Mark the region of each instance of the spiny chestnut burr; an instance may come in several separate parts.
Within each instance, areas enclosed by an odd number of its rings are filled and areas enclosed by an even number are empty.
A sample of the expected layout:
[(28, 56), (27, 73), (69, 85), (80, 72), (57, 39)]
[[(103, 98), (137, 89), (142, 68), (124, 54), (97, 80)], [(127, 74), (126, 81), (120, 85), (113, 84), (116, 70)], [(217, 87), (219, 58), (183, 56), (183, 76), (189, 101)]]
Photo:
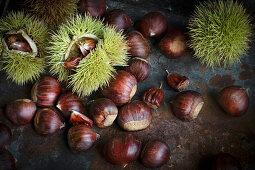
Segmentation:
[(218, 99), (219, 104), (224, 111), (228, 114), (232, 116), (241, 116), (245, 114), (247, 112), (249, 104), (249, 98), (247, 93), (247, 89), (243, 88), (239, 86), (228, 86), (221, 90), (219, 96), (219, 101)]
[(84, 113), (85, 109), (85, 107), (82, 101), (78, 96), (74, 94), (70, 91), (64, 92), (66, 93), (61, 94), (59, 98), (56, 106), (61, 112), (63, 116), (66, 120), (69, 120), (70, 116), (70, 115), (73, 110), (82, 113)]
[(19, 99), (7, 104), (5, 114), (8, 119), (13, 123), (16, 125), (24, 125), (30, 123), (33, 118), (37, 108), (34, 102), (28, 99)]
[(170, 157), (170, 151), (169, 147), (165, 142), (161, 141), (151, 141), (146, 144), (141, 153), (141, 161), (144, 166), (148, 168), (158, 168), (165, 164), (169, 161)]
[(87, 150), (92, 147), (95, 142), (99, 136), (99, 135), (94, 132), (91, 128), (92, 127), (86, 126), (88, 125), (78, 124), (80, 125), (76, 125), (70, 128), (68, 132), (68, 142), (69, 146), (73, 153), (79, 153)]
[(110, 25), (115, 26), (117, 30), (121, 30), (123, 29), (124, 31), (128, 29), (131, 26), (132, 22), (130, 18), (124, 10), (119, 9), (115, 9), (113, 10), (108, 12), (105, 16), (105, 22), (109, 24)]
[(150, 49), (149, 45), (147, 41), (140, 32), (136, 31), (137, 30), (132, 30), (126, 34), (127, 38), (128, 46), (130, 47), (128, 51), (128, 52), (131, 56), (132, 57), (137, 57), (147, 59), (149, 55), (150, 51)]
[(37, 105), (44, 107), (51, 107), (55, 106), (56, 101), (58, 97), (61, 92), (61, 86), (59, 82), (53, 77), (49, 76), (45, 76), (35, 83), (33, 87), (31, 92), (32, 100), (37, 103)]
[(63, 62), (63, 66), (68, 69), (74, 69), (78, 66), (80, 62), (84, 57), (85, 56), (79, 55), (72, 57), (68, 57), (66, 61)]
[(70, 120), (69, 120), (72, 125), (76, 125), (83, 124), (88, 126), (91, 127), (93, 126), (93, 121), (83, 114), (73, 110), (71, 113)]
[(164, 97), (164, 93), (162, 89), (161, 90), (162, 83), (160, 87), (160, 88), (155, 87), (151, 88), (145, 92), (142, 98), (143, 100), (150, 108), (155, 109), (159, 108), (162, 105)]
[(186, 89), (189, 85), (189, 79), (185, 76), (183, 76), (177, 73), (172, 73), (171, 75), (166, 69), (167, 74), (168, 72), (167, 79), (168, 85), (171, 86), (174, 90), (178, 92), (183, 90)]
[(187, 49), (187, 45), (186, 43), (187, 39), (185, 35), (181, 30), (175, 29), (167, 33), (164, 38), (160, 40), (159, 46), (164, 55), (168, 57), (173, 59), (175, 58), (179, 58)]
[(107, 98), (111, 99), (116, 105), (116, 106), (120, 106), (124, 104), (129, 102), (136, 92), (137, 88), (137, 81), (135, 77), (131, 74), (128, 72), (121, 70), (119, 72), (118, 70), (114, 78), (111, 79), (108, 86), (103, 89), (102, 94)]
[(138, 100), (136, 100), (123, 106), (119, 111), (119, 113), (117, 119), (118, 123), (124, 130), (131, 131), (136, 131), (144, 129), (148, 127), (151, 122), (152, 118), (152, 114), (151, 110), (149, 106), (143, 102)]
[(93, 119), (96, 125), (100, 128), (106, 128), (112, 125), (112, 124), (116, 118), (118, 113), (118, 109), (114, 102), (109, 99), (105, 98), (101, 98), (92, 102), (92, 103), (90, 106), (89, 112)]
[(167, 31), (168, 27), (167, 19), (166, 18), (162, 13), (158, 12), (151, 12), (147, 14), (138, 22), (138, 29), (142, 34), (145, 38), (159, 38), (164, 35), (165, 32)]
[(148, 78), (148, 77), (150, 73), (150, 65), (146, 59), (140, 58), (131, 58), (128, 63), (129, 66), (125, 67), (125, 70), (135, 76), (135, 77), (137, 81), (137, 82), (141, 82)]
[(34, 120), (34, 124), (35, 130), (36, 130), (38, 134), (43, 135), (48, 135), (52, 134), (56, 132), (65, 126), (62, 121), (58, 114), (53, 110), (49, 108), (42, 108), (44, 109), (39, 109), (36, 113), (35, 119)]
[(3, 170), (14, 170), (15, 168), (15, 159), (11, 153), (7, 150), (3, 148), (0, 148), (0, 169)]
[(105, 14), (106, 8), (106, 0), (80, 0), (78, 3), (78, 11), (83, 14), (87, 12), (88, 13), (93, 17), (99, 17), (103, 16), (104, 12)]
[(184, 121), (190, 121), (196, 118), (198, 115), (204, 103), (204, 100), (201, 94), (195, 91), (189, 90), (188, 91), (184, 91), (177, 94), (173, 100), (172, 103), (172, 108), (173, 112), (176, 116), (178, 118)]
[(126, 135), (117, 136), (107, 141), (104, 146), (103, 153), (106, 160), (112, 164), (119, 165), (124, 167), (128, 164), (136, 160), (137, 160), (141, 150), (141, 147), (142, 143), (141, 142), (135, 135), (131, 134), (124, 134)]
[(0, 123), (0, 148), (2, 148), (6, 146), (10, 143), (12, 136), (12, 132), (10, 128), (6, 125), (2, 123)]

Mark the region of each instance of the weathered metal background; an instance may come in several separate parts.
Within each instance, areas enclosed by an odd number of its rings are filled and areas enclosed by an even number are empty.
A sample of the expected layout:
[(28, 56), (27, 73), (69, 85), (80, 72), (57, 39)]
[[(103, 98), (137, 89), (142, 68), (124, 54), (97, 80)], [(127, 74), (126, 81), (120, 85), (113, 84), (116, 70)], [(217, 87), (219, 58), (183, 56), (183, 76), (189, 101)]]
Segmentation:
[[(200, 159), (207, 155), (216, 154), (221, 151), (227, 152), (233, 155), (239, 159), (244, 169), (255, 169), (255, 73), (255, 43), (252, 43), (248, 55), (243, 57), (242, 62), (228, 69), (220, 68), (210, 69), (200, 64), (197, 60), (192, 57), (191, 50), (178, 59), (168, 59), (161, 54), (157, 45), (159, 40), (149, 40), (151, 51), (149, 59), (151, 66), (151, 72), (149, 78), (138, 85), (138, 91), (133, 99), (140, 99), (144, 91), (154, 86), (159, 86), (160, 81), (164, 81), (163, 89), (165, 93), (165, 97), (163, 106), (153, 113), (153, 119), (151, 125), (145, 130), (133, 133), (140, 137), (144, 144), (148, 141), (154, 139), (159, 139), (168, 143), (171, 151), (171, 160), (160, 169), (197, 169), (198, 164)], [(31, 83), (24, 86), (18, 86), (6, 79), (5, 72), (0, 72), (0, 104), (1, 108), (0, 117), (0, 122), (4, 122), (10, 126), (13, 132), (13, 137), (12, 142), (8, 148), (15, 157), (17, 161), (17, 169), (34, 169), (38, 170), (45, 169), (110, 169), (122, 169), (121, 167), (112, 165), (106, 162), (100, 153), (102, 143), (107, 139), (117, 134), (126, 133), (115, 122), (112, 127), (103, 130), (93, 126), (93, 129), (102, 136), (96, 143), (93, 148), (79, 155), (74, 154), (69, 150), (67, 142), (67, 136), (68, 127), (51, 136), (45, 137), (41, 137), (36, 133), (32, 124), (19, 127), (15, 126), (4, 117), (4, 106), (11, 101), (20, 98), (30, 98)], [(185, 29), (190, 15), (194, 7), (198, 0), (162, 0), (158, 1), (150, 0), (107, 0), (108, 10), (116, 8), (124, 9), (135, 22), (145, 14), (152, 11), (160, 11), (164, 13), (168, 20), (170, 28), (181, 28)], [(171, 99), (177, 94), (166, 83), (166, 75), (165, 68), (170, 72), (176, 72), (185, 75), (191, 79), (191, 85), (187, 88), (201, 92), (205, 99), (205, 103), (197, 119), (192, 122), (183, 122), (177, 119), (171, 111), (170, 104)], [(234, 84), (249, 88), (250, 106), (247, 114), (241, 117), (231, 117), (225, 114), (219, 107), (216, 101), (217, 94), (221, 88)], [(255, 7), (255, 2), (252, 0), (247, 0), (243, 2), (247, 8), (249, 13), (254, 17)], [(125, 169), (145, 169), (139, 161), (137, 161), (128, 165)], [(84, 99), (84, 103), (98, 95), (95, 94)], [(15, 1), (10, 1), (10, 5), (16, 5)]]

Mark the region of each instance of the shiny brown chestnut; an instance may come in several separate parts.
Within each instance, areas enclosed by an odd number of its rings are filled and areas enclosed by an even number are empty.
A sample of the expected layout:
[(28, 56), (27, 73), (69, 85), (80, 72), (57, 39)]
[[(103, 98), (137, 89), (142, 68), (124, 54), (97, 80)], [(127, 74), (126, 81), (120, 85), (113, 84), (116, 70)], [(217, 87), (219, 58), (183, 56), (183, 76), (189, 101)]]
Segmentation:
[(88, 125), (78, 124), (80, 125), (76, 125), (70, 128), (68, 132), (68, 143), (70, 148), (73, 153), (79, 153), (87, 150), (92, 147), (95, 142), (99, 137), (99, 135), (92, 130), (91, 127), (87, 126)]
[(181, 75), (177, 73), (174, 73), (170, 74), (166, 69), (167, 74), (168, 72), (167, 79), (168, 85), (172, 87), (174, 90), (178, 92), (183, 90), (187, 88), (189, 85), (189, 79), (185, 76)]
[(78, 3), (78, 11), (83, 14), (87, 12), (88, 13), (93, 17), (99, 17), (103, 16), (104, 12), (105, 14), (106, 8), (106, 0), (80, 0)]
[(126, 135), (117, 136), (107, 141), (104, 146), (103, 153), (106, 160), (112, 164), (119, 165), (125, 167), (130, 163), (136, 160), (137, 160), (141, 150), (141, 146), (142, 144), (140, 140), (135, 135), (131, 134), (124, 134)]
[(20, 40), (20, 37), (16, 34), (12, 34), (10, 35), (5, 37), (5, 41), (8, 46), (9, 48), (11, 44)]
[(69, 122), (73, 125), (84, 124), (90, 127), (94, 126), (93, 125), (93, 121), (83, 114), (73, 110), (71, 113), (70, 119)]
[(156, 141), (151, 141), (146, 144), (141, 153), (141, 161), (144, 166), (148, 168), (158, 168), (165, 164), (169, 161), (170, 157), (170, 151), (169, 147), (165, 142), (161, 141), (160, 141), (154, 140)]
[(176, 116), (178, 118), (184, 121), (191, 121), (197, 117), (204, 103), (204, 100), (201, 94), (195, 91), (189, 90), (188, 91), (184, 91), (177, 94), (173, 100), (172, 103), (172, 108), (173, 112)]
[(166, 17), (161, 13), (159, 12), (151, 12), (147, 14), (139, 21), (137, 26), (139, 31), (140, 31), (145, 38), (159, 38), (164, 35), (168, 28), (168, 25)]
[(36, 130), (38, 134), (43, 135), (49, 135), (55, 133), (59, 130), (65, 126), (65, 125), (62, 121), (58, 114), (52, 109), (48, 108), (42, 108), (44, 109), (39, 109), (36, 113), (35, 119), (34, 120), (34, 124), (35, 130)]
[(15, 41), (17, 42), (12, 42), (14, 43), (10, 44), (9, 48), (12, 50), (16, 50), (30, 53), (31, 51), (32, 53), (32, 50), (29, 44), (30, 43), (28, 43), (24, 41)]
[(34, 102), (28, 99), (18, 99), (14, 101), (8, 104), (7, 104), (5, 112), (6, 117), (13, 123), (16, 125), (24, 125), (30, 123), (34, 116), (37, 108)]
[(56, 101), (58, 97), (61, 92), (61, 86), (60, 84), (54, 77), (50, 76), (45, 76), (35, 83), (33, 87), (31, 92), (32, 100), (38, 104), (39, 106), (46, 107), (51, 107), (55, 106)]
[(175, 29), (167, 33), (163, 39), (162, 38), (159, 44), (159, 47), (165, 56), (166, 56), (173, 59), (178, 58), (182, 55), (184, 54), (187, 49), (187, 39), (185, 35), (181, 30)]
[(131, 58), (128, 63), (129, 66), (125, 67), (125, 70), (135, 76), (135, 77), (137, 81), (137, 82), (141, 82), (148, 78), (148, 77), (150, 73), (150, 65), (147, 60), (142, 58), (137, 58), (137, 57), (135, 58)]
[(136, 92), (137, 88), (137, 81), (135, 77), (131, 74), (128, 72), (121, 70), (119, 71), (117, 71), (114, 78), (111, 79), (108, 86), (103, 89), (102, 94), (107, 98), (111, 99), (116, 105), (116, 106), (120, 106), (124, 104), (129, 102)]
[(82, 113), (84, 113), (85, 109), (85, 107), (82, 101), (78, 96), (74, 94), (70, 91), (64, 92), (66, 93), (61, 94), (59, 98), (56, 106), (61, 112), (63, 116), (66, 120), (69, 120), (70, 116), (70, 115), (73, 110)]
[(96, 125), (100, 128), (106, 128), (112, 125), (117, 116), (118, 112), (118, 109), (114, 102), (109, 99), (105, 98), (101, 98), (94, 101), (93, 102), (90, 106), (89, 112), (93, 119)]
[(136, 31), (137, 30), (132, 30), (126, 34), (127, 38), (127, 40), (129, 48), (128, 52), (131, 56), (132, 57), (137, 57), (147, 59), (149, 55), (150, 51), (150, 49), (149, 45), (147, 41), (140, 32)]
[(151, 110), (149, 106), (143, 102), (138, 100), (136, 100), (129, 103), (120, 108), (119, 113), (117, 119), (118, 123), (124, 130), (131, 131), (136, 131), (141, 130), (146, 128), (150, 125), (152, 118), (152, 114)]
[(144, 101), (150, 108), (155, 109), (159, 108), (162, 105), (164, 97), (164, 93), (162, 89), (161, 90), (162, 85), (162, 83), (160, 87), (160, 88), (155, 87), (151, 88), (144, 93), (142, 99), (143, 99), (143, 103)]
[(132, 22), (130, 18), (124, 10), (119, 9), (115, 9), (113, 10), (108, 12), (105, 16), (105, 22), (110, 25), (115, 26), (117, 30), (124, 30), (124, 31), (126, 30), (131, 26)]
[(219, 154), (211, 156), (204, 157), (200, 162), (198, 168), (198, 170), (233, 170), (241, 170), (242, 168), (240, 162), (233, 156), (227, 153), (219, 153)]
[(14, 170), (15, 168), (15, 159), (11, 153), (7, 150), (3, 148), (0, 148), (0, 169), (3, 170)]
[(243, 88), (239, 86), (229, 86), (227, 87), (226, 87), (220, 91), (219, 98), (218, 102), (222, 109), (228, 114), (232, 116), (241, 116), (245, 114), (247, 112), (249, 104), (249, 98), (247, 93), (247, 89)]
[(67, 69), (74, 69), (78, 66), (80, 62), (84, 57), (85, 56), (79, 55), (72, 57), (68, 57), (66, 61), (63, 62), (63, 66)]
[(12, 132), (10, 128), (6, 125), (2, 123), (0, 123), (0, 148), (6, 147), (10, 142), (12, 137)]

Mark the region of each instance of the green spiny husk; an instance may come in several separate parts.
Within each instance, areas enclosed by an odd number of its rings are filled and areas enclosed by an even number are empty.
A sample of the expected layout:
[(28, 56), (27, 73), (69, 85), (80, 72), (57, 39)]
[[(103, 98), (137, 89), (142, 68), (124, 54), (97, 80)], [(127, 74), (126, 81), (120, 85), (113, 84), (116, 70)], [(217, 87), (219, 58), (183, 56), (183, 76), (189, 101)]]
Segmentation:
[(31, 13), (35, 15), (43, 21), (46, 22), (51, 29), (55, 29), (56, 28), (66, 20), (70, 15), (74, 13), (77, 7), (77, 4), (78, 0), (25, 0), (22, 5), (24, 9), (26, 12)]
[(249, 47), (250, 38), (252, 33), (252, 27), (249, 16), (243, 6), (240, 4), (231, 0), (224, 1), (220, 0), (216, 1), (209, 1), (201, 3), (197, 6), (193, 15), (189, 23), (189, 32), (191, 39), (189, 42), (189, 46), (193, 49), (195, 53), (194, 56), (199, 59), (202, 64), (205, 64), (210, 67), (218, 66), (222, 66), (226, 67), (231, 65), (240, 61), (241, 56), (245, 55)]
[(37, 47), (39, 56), (33, 57), (29, 54), (21, 54), (14, 50), (10, 50), (3, 48), (2, 53), (1, 64), (4, 64), (2, 69), (6, 71), (7, 77), (16, 83), (22, 85), (29, 81), (32, 81), (38, 78), (43, 71), (46, 66), (46, 62), (44, 57), (45, 55), (44, 51), (47, 44), (48, 32), (46, 24), (40, 21), (34, 16), (24, 14), (24, 12), (10, 12), (8, 15), (0, 20), (0, 38), (3, 43), (3, 39), (6, 33), (11, 30), (18, 30), (22, 29), (35, 43)]
[[(102, 21), (93, 18), (87, 14), (84, 16), (77, 14), (70, 17), (56, 32), (52, 34), (51, 39), (49, 50), (49, 62), (51, 66), (51, 72), (58, 75), (58, 79), (61, 81), (69, 81), (69, 85), (78, 95), (82, 97), (90, 94), (99, 88), (104, 86), (108, 84), (109, 80), (113, 77), (115, 70), (114, 66), (126, 66), (128, 58), (127, 55), (128, 46), (124, 36), (122, 32), (117, 32), (116, 29), (107, 25), (105, 26)], [(84, 34), (92, 34), (99, 38), (98, 43), (95, 49), (91, 51), (91, 53), (82, 60), (76, 69), (70, 70), (64, 68), (62, 64), (65, 59), (65, 54), (71, 42), (75, 36), (83, 35)]]

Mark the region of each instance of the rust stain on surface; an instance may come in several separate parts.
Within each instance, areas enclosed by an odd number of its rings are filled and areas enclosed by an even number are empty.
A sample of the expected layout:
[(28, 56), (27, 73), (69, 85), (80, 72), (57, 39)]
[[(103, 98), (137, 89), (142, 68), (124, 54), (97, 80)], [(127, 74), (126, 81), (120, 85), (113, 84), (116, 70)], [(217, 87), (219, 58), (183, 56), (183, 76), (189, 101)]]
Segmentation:
[(149, 57), (151, 61), (152, 60), (153, 60), (157, 57), (154, 55), (152, 55)]
[(195, 86), (198, 88), (201, 88), (202, 86), (202, 81), (197, 81), (199, 82), (195, 82)]
[(232, 85), (236, 82), (235, 81), (232, 77), (231, 75), (222, 75), (222, 76), (218, 74), (216, 75), (209, 80), (209, 82), (210, 84), (219, 88), (221, 88)]
[(204, 72), (206, 70), (206, 66), (202, 65), (200, 67), (200, 72)]
[[(239, 73), (239, 79), (242, 80), (246, 80), (254, 78), (255, 75), (253, 74), (252, 73), (250, 69), (250, 67), (247, 63), (243, 63), (245, 64), (241, 65), (241, 68), (245, 70)], [(253, 71), (254, 73), (254, 69), (253, 67)]]

